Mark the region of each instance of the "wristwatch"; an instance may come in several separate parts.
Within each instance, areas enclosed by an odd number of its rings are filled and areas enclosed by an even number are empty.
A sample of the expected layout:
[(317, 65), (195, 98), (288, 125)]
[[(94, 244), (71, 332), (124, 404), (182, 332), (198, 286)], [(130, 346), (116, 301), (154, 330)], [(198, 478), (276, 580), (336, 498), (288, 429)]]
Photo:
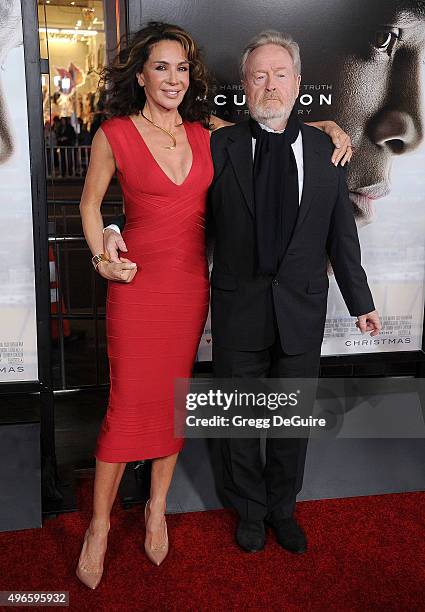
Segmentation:
[(97, 267), (102, 261), (110, 262), (110, 259), (103, 253), (99, 253), (101, 254), (94, 255), (91, 260), (94, 267), (97, 271)]

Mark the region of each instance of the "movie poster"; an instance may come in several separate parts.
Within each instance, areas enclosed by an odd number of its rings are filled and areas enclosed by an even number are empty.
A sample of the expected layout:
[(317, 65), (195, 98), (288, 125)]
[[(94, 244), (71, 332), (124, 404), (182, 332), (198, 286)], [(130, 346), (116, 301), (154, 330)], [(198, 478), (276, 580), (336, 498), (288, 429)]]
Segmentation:
[[(330, 277), (328, 313), (322, 352), (323, 356), (334, 355), (419, 350), (422, 345), (424, 304), (425, 170), (424, 124), (425, 102), (425, 3), (420, 0), (303, 0), (235, 0), (224, 3), (220, 0), (187, 1), (141, 0), (143, 21), (163, 20), (186, 27), (203, 47), (206, 60), (216, 80), (214, 104), (217, 114), (228, 120), (239, 121), (247, 116), (242, 87), (239, 82), (238, 62), (242, 49), (252, 36), (264, 29), (276, 29), (290, 33), (301, 47), (302, 83), (297, 107), (300, 118), (306, 121), (333, 119), (349, 133), (355, 147), (355, 154), (348, 168), (347, 180), (362, 249), (362, 259), (383, 325), (382, 333), (376, 338), (360, 335), (345, 306), (334, 278)], [(198, 355), (198, 359), (210, 359), (211, 340), (208, 322)]]
[(19, 0), (0, 0), (0, 201), (0, 382), (29, 381), (38, 379), (33, 237), (32, 210), (26, 85), (22, 36), (21, 4)]

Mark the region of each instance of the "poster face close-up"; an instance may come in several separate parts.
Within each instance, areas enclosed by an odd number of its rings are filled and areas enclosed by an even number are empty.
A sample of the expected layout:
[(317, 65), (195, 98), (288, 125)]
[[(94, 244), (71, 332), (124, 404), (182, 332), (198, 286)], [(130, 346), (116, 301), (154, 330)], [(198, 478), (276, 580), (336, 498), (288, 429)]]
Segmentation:
[(38, 379), (36, 319), (36, 306), (34, 272), (33, 228), (26, 85), (20, 0), (1, 0), (0, 5), (0, 211), (0, 258), (2, 263), (0, 267), (0, 382), (31, 381)]
[[(240, 121), (247, 117), (244, 94), (239, 78), (238, 63), (242, 50), (252, 36), (265, 29), (274, 29), (288, 33), (301, 45), (302, 81), (296, 108), (303, 121), (334, 120), (351, 136), (355, 151), (347, 172), (347, 181), (362, 248), (362, 260), (383, 325), (382, 333), (376, 338), (361, 336), (347, 310), (331, 272), (327, 319), (322, 356), (419, 350), (422, 346), (424, 301), (425, 171), (425, 149), (423, 139), (425, 103), (425, 3), (420, 0), (331, 0), (324, 1), (268, 0), (258, 3), (236, 0), (223, 4), (221, 0), (200, 2), (142, 1), (142, 20), (164, 20), (185, 27), (198, 41), (217, 83), (213, 98), (215, 113), (230, 121)], [(210, 353), (210, 334), (207, 326), (197, 358), (206, 359)]]

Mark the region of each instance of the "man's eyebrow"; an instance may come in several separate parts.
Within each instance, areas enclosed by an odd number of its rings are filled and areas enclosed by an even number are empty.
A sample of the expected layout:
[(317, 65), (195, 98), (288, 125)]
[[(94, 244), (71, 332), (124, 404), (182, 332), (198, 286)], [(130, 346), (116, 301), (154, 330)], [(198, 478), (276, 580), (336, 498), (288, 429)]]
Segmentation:
[[(271, 69), (274, 71), (285, 70), (289, 69), (289, 66), (281, 66), (283, 67), (278, 67)], [(264, 69), (261, 68), (254, 70), (254, 72), (268, 72), (268, 69)]]
[(422, 9), (419, 7), (410, 9), (402, 9), (397, 12), (394, 17), (393, 21), (397, 24), (407, 27), (410, 25), (415, 25), (417, 21), (425, 19), (425, 2)]
[(378, 22), (382, 25), (391, 26), (395, 26), (399, 25), (404, 26), (414, 26), (416, 20), (425, 20), (425, 0), (397, 0), (397, 2), (392, 1), (395, 5), (391, 15), (386, 15), (385, 20), (386, 23), (383, 23), (382, 18), (377, 14), (372, 13), (374, 23)]

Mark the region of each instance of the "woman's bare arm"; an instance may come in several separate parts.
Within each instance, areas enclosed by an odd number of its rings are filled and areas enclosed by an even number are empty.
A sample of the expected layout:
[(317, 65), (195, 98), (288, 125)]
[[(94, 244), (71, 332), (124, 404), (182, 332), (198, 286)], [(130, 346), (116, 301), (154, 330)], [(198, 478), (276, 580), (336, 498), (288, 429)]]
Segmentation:
[[(108, 141), (101, 127), (96, 133), (93, 139), (90, 160), (80, 204), (80, 212), (82, 219), (83, 231), (89, 247), (93, 255), (103, 253), (103, 221), (101, 213), (101, 206), (103, 199), (116, 168), (114, 157)], [(111, 280), (117, 280), (128, 282), (133, 278), (137, 269), (135, 265), (127, 260), (121, 259), (121, 263), (112, 263), (102, 262), (98, 265), (98, 269), (102, 276)]]
[(321, 130), (330, 137), (335, 147), (331, 160), (335, 167), (339, 162), (343, 166), (350, 161), (353, 153), (353, 149), (350, 136), (336, 123), (333, 121), (319, 121), (315, 122), (305, 122), (306, 124)]
[(115, 162), (111, 148), (102, 129), (98, 129), (95, 135), (92, 144), (90, 161), (85, 181), (80, 204), (80, 212), (82, 220), (84, 234), (89, 247), (93, 255), (103, 252), (103, 222), (101, 212), (101, 204), (110, 182), (115, 172)]

